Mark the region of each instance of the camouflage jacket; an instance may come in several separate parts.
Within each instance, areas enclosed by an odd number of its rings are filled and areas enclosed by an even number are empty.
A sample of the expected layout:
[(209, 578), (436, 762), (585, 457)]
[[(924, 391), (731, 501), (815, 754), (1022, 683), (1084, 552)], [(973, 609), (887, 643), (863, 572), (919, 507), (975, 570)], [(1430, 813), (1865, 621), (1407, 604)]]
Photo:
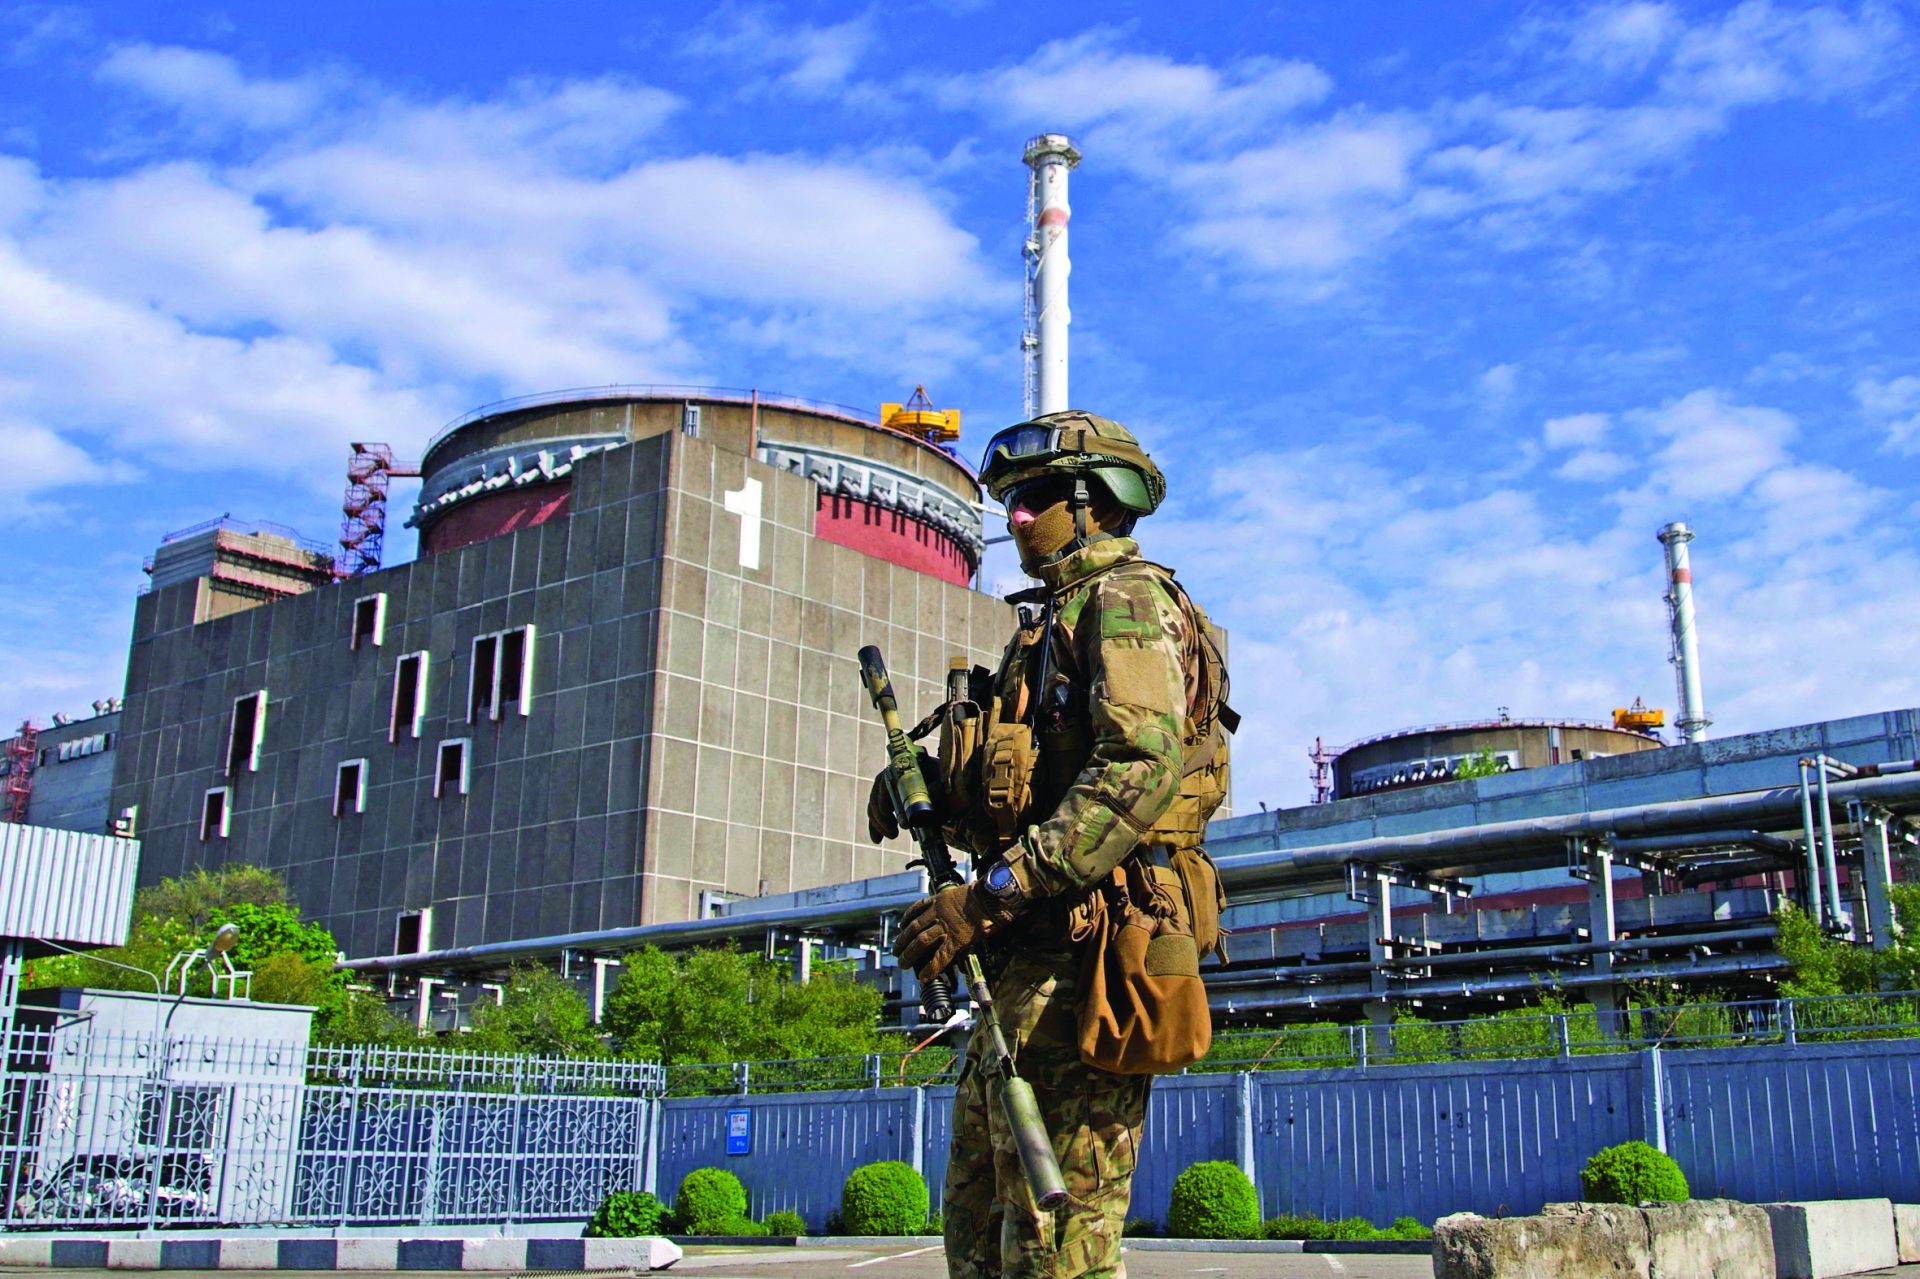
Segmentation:
[(1041, 701), (1043, 751), (1050, 727), (1066, 730), (1071, 741), (1067, 755), (1079, 768), (1050, 787), (1035, 778), (1036, 826), (1005, 856), (1029, 900), (1079, 893), (1105, 878), (1167, 811), (1181, 785), (1184, 741), (1191, 735), (1198, 673), (1196, 624), (1170, 585), (1167, 571), (1140, 559), (1137, 542), (1127, 537), (1099, 541), (1039, 571), (1057, 609), (1051, 661), (1059, 702)]

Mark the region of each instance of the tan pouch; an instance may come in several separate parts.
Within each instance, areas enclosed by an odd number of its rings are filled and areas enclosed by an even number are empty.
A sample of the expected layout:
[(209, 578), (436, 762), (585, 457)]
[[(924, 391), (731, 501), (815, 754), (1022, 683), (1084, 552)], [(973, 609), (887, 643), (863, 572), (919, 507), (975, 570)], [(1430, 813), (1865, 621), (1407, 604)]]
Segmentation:
[(1174, 905), (1179, 880), (1170, 872), (1131, 860), (1091, 897), (1078, 1029), (1080, 1057), (1086, 1065), (1118, 1075), (1148, 1075), (1178, 1072), (1203, 1058), (1211, 1044), (1211, 1015), (1199, 968), (1199, 952), (1193, 934)]
[(981, 805), (997, 837), (1002, 841), (1010, 840), (1019, 832), (1031, 806), (1031, 784), (1036, 757), (1030, 728), (1022, 723), (989, 722), (985, 728), (981, 759)]

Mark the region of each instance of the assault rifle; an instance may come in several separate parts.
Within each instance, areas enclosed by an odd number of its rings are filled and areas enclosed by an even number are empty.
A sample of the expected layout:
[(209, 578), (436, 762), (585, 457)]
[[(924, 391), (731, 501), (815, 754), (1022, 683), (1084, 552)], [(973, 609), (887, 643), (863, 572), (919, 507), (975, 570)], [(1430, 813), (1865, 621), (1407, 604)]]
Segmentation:
[[(939, 819), (919, 763), (917, 749), (901, 726), (897, 703), (882, 655), (876, 645), (860, 648), (858, 657), (865, 686), (884, 723), (888, 738), (887, 786), (899, 827), (910, 832), (921, 854), (913, 865), (925, 865), (932, 891), (964, 883), (941, 834)], [(983, 1064), (999, 1081), (999, 1097), (1029, 1185), (1040, 1208), (1048, 1211), (1065, 1203), (1068, 1197), (1062, 1174), (1043, 1124), (1032, 1085), (1015, 1074), (1013, 1062), (979, 958), (970, 949), (956, 960), (977, 1010), (978, 1024), (989, 1035)], [(933, 1020), (943, 1022), (951, 1017), (954, 987), (951, 968), (923, 983), (923, 1007)]]

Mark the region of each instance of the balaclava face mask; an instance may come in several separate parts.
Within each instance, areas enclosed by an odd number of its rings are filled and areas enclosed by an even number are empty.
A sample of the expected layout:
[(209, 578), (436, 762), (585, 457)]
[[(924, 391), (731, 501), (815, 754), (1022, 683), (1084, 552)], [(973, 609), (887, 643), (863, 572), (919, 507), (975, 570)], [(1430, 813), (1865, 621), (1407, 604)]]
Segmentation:
[[(1071, 481), (1063, 481), (1056, 484), (1034, 485), (1010, 495), (1008, 522), (1024, 570), (1030, 573), (1055, 557), (1076, 538)], [(1087, 514), (1088, 533), (1108, 532), (1119, 525), (1121, 512), (1100, 484), (1088, 484), (1091, 501)]]

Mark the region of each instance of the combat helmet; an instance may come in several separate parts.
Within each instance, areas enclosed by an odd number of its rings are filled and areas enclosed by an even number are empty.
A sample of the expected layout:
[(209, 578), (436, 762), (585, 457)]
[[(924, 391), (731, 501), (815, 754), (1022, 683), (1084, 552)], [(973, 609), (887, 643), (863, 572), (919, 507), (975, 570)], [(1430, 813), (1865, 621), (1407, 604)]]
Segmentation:
[(1048, 414), (1003, 429), (988, 442), (980, 470), (980, 480), (996, 501), (1005, 502), (1010, 491), (1024, 482), (1051, 477), (1098, 480), (1114, 499), (1135, 517), (1151, 514), (1165, 497), (1165, 478), (1129, 429), (1113, 420), (1080, 410), (1067, 410)]

